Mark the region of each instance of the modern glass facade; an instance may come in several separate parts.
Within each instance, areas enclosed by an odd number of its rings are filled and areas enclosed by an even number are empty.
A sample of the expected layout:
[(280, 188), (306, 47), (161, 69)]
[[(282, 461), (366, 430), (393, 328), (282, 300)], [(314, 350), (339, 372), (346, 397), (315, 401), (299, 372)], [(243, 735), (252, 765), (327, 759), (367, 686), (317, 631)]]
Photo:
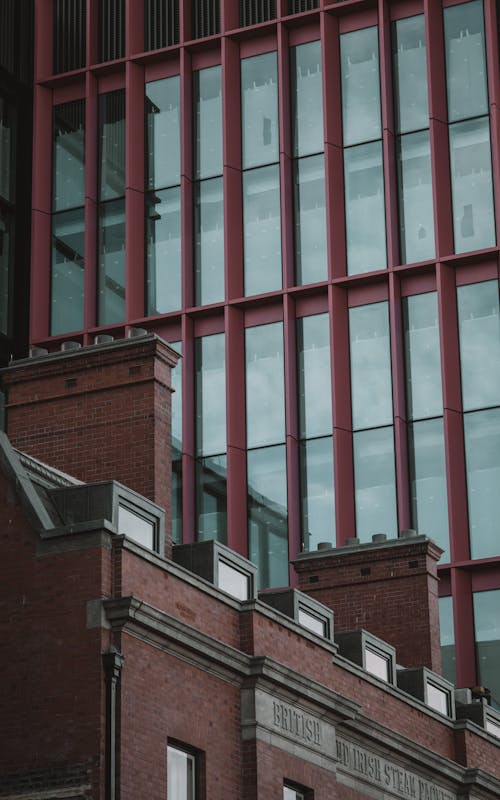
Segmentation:
[(256, 561), (261, 587), (286, 585), (294, 579), (288, 560), (324, 541), (340, 545), (355, 535), (363, 542), (382, 531), (392, 538), (409, 526), (431, 536), (443, 550), (440, 567), (445, 671), (464, 686), (479, 682), (485, 639), (481, 599), (500, 593), (500, 539), (496, 530), (500, 465), (500, 351), (497, 219), (500, 85), (498, 74), (497, 4), (492, 0), (408, 4), (394, 0), (375, 6), (362, 2), (313, 4), (307, 13), (290, 14), (290, 3), (280, 0), (241, 27), (236, 3), (221, 0), (214, 24), (204, 28), (179, 3), (179, 13), (155, 39), (138, 4), (127, 9), (119, 52), (108, 63), (99, 33), (87, 24), (86, 64), (68, 79), (53, 60), (52, 21), (39, 20), (36, 102), (53, 97), (53, 110), (37, 117), (37, 148), (51, 168), (52, 183), (42, 171), (36, 176), (35, 259), (39, 298), (32, 317), (32, 343), (56, 348), (64, 336), (89, 344), (97, 332), (124, 336), (128, 325), (155, 331), (182, 351), (174, 402), (174, 541), (217, 538)]

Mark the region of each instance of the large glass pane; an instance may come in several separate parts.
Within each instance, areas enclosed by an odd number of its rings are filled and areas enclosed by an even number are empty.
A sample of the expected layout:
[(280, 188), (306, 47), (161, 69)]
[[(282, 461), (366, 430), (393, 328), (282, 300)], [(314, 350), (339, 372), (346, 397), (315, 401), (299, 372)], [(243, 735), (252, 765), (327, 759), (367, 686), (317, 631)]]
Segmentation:
[(294, 165), (294, 193), (296, 281), (297, 285), (301, 285), (326, 280), (328, 276), (327, 265), (324, 156), (322, 155), (297, 160)]
[(353, 433), (356, 527), (357, 535), (362, 542), (371, 541), (371, 536), (376, 533), (386, 533), (389, 538), (395, 538), (398, 532), (397, 519), (393, 431), (391, 427)]
[(455, 684), (456, 682), (456, 666), (455, 645), (453, 615), (453, 600), (451, 596), (439, 597), (439, 612), (441, 645), (442, 667), (443, 677)]
[(382, 165), (382, 146), (380, 141), (344, 150), (346, 224), (348, 274), (356, 274), (386, 268), (386, 245), (383, 170)]
[(270, 324), (246, 329), (246, 412), (247, 444), (249, 448), (285, 441), (284, 369), (283, 336), (282, 322)]
[(147, 187), (151, 189), (178, 185), (180, 181), (180, 118), (179, 77), (175, 76), (146, 84), (146, 96), (145, 100), (147, 135)]
[(330, 358), (329, 319), (327, 313), (313, 316), (301, 318), (297, 321), (298, 378), (299, 386), (299, 429), (301, 438), (309, 438), (315, 436), (332, 434), (331, 366)]
[(500, 404), (500, 334), (499, 293), (498, 282), (496, 280), (458, 287), (457, 291), (463, 404), (465, 411)]
[(396, 128), (398, 133), (404, 133), (429, 127), (427, 78), (425, 29), (424, 16), (420, 15), (396, 21), (393, 25), (393, 58), (395, 82), (395, 100)]
[(449, 127), (455, 251), (459, 253), (494, 246), (495, 242), (495, 227), (493, 198), (489, 122), (488, 117), (453, 125)]
[(198, 541), (216, 540), (224, 544), (227, 542), (227, 466), (225, 454), (213, 457), (200, 459), (196, 461), (196, 535)]
[(222, 99), (221, 66), (217, 66), (198, 71), (193, 74), (193, 83), (195, 130), (194, 136), (195, 152), (195, 178), (204, 178), (222, 174)]
[(182, 458), (177, 458), (172, 461), (172, 488), (171, 493), (172, 501), (172, 540), (174, 544), (182, 544)]
[(244, 291), (247, 296), (281, 289), (282, 285), (279, 167), (276, 165), (243, 173), (243, 214), (244, 236)]
[(224, 229), (223, 206), (223, 183), (222, 178), (216, 178), (198, 183), (195, 188), (194, 230), (195, 242), (195, 301), (197, 305), (204, 305), (224, 300)]
[(99, 232), (98, 279), (98, 319), (100, 325), (119, 323), (125, 319), (125, 200), (120, 200), (103, 204), (100, 209)]
[(464, 426), (468, 495), (469, 522), (471, 557), (475, 559), (498, 556), (500, 541), (498, 522), (500, 516), (500, 408), (466, 414), (464, 418)]
[(85, 197), (85, 102), (81, 100), (54, 107), (53, 186), (53, 209), (57, 211), (84, 205)]
[(500, 660), (500, 589), (475, 593), (473, 597), (478, 678), (478, 683), (489, 688), (492, 696), (492, 706), (500, 710), (500, 671), (498, 667)]
[(435, 253), (432, 180), (429, 132), (428, 130), (400, 137), (398, 141), (398, 180), (400, 223), (401, 257), (402, 263), (412, 263), (434, 258)]
[(106, 200), (120, 197), (125, 194), (125, 90), (120, 90), (99, 96), (99, 134), (100, 156), (100, 200)]
[(279, 158), (278, 92), (277, 67), (277, 52), (272, 52), (242, 60), (241, 65), (242, 119), (242, 156), (244, 169), (263, 164), (277, 162)]
[(381, 120), (380, 97), (378, 31), (377, 26), (343, 34), (340, 39), (341, 50), (342, 100), (344, 146), (381, 138)]
[(146, 196), (146, 224), (148, 301), (147, 314), (152, 315), (177, 310), (181, 307), (181, 230), (180, 207), (180, 188), (176, 187)]
[(444, 9), (444, 20), (448, 99), (448, 118), (452, 121), (486, 114), (488, 106), (484, 30), (483, 7), (482, 0), (472, 1)]
[(323, 117), (322, 106), (322, 80), (321, 47), (320, 41), (315, 41), (293, 48), (291, 52), (292, 98), (293, 139), (294, 155), (299, 156), (322, 152), (324, 148)]
[(197, 455), (210, 455), (224, 453), (226, 449), (226, 409), (225, 398), (226, 392), (225, 369), (225, 337), (223, 333), (195, 339), (196, 399), (196, 449)]
[(195, 794), (195, 760), (192, 755), (175, 747), (169, 745), (167, 751), (167, 796), (176, 800), (194, 800)]
[[(172, 500), (172, 541), (177, 544), (182, 542), (182, 373), (183, 359), (180, 358), (176, 367), (172, 370), (171, 377), (173, 391), (172, 398), (172, 488), (171, 492)], [(178, 341), (170, 344), (177, 352), (181, 353), (182, 343)]]
[(0, 333), (7, 335), (9, 327), (9, 292), (10, 270), (10, 244), (12, 220), (10, 214), (4, 212), (0, 205)]
[(349, 309), (351, 372), (351, 386), (353, 430), (392, 423), (392, 389), (388, 306), (387, 301)]
[(286, 458), (285, 445), (247, 452), (247, 463), (249, 534), (249, 558), (258, 566), (258, 578), (259, 588), (287, 586), (289, 582), (288, 563), (287, 498), (286, 471)]
[(51, 335), (55, 335), (84, 329), (84, 208), (52, 215), (52, 256), (51, 279), (51, 324), (50, 329)]
[(12, 200), (13, 149), (13, 136), (14, 110), (7, 102), (4, 98), (0, 97), (0, 196), (7, 200)]
[(444, 434), (442, 419), (433, 419), (409, 425), (409, 447), (410, 481), (413, 527), (420, 533), (429, 536), (444, 551), (440, 563), (450, 562), (446, 478)]
[(442, 394), (440, 352), (437, 300), (436, 291), (424, 294), (411, 296), (403, 299), (403, 307), (407, 401), (408, 418), (417, 419), (442, 415)]
[(335, 542), (335, 530), (333, 454), (332, 437), (302, 441), (300, 451), (301, 489), (302, 538), (302, 546), (304, 551), (316, 550), (319, 542), (331, 542), (333, 547)]

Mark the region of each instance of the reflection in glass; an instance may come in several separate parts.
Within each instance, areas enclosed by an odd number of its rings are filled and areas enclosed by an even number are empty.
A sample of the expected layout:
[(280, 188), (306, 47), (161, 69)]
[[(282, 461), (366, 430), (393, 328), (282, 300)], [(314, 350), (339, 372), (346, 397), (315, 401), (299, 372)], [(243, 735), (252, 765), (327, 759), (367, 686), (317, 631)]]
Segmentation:
[[(177, 365), (171, 372), (171, 379), (173, 391), (171, 405), (172, 420), (171, 424), (172, 446), (172, 539), (175, 544), (182, 542), (182, 375), (183, 359), (179, 358)], [(178, 341), (171, 343), (171, 347), (181, 354), (182, 343)]]
[(396, 537), (398, 529), (397, 524), (396, 497), (393, 431), (391, 427), (353, 433), (356, 521), (356, 534), (362, 542), (369, 542), (373, 533), (384, 532), (390, 538)]
[(292, 99), (293, 139), (294, 156), (302, 156), (322, 152), (324, 147), (322, 100), (322, 80), (321, 45), (320, 41), (315, 41), (292, 48), (291, 53)]
[(249, 599), (250, 593), (250, 579), (249, 575), (244, 573), (220, 559), (218, 561), (218, 579), (217, 584), (219, 588), (236, 598), (242, 601)]
[(495, 280), (458, 287), (457, 292), (463, 405), (465, 411), (500, 404), (500, 315), (498, 282)]
[(444, 21), (448, 101), (448, 121), (453, 121), (486, 114), (488, 108), (483, 9), (482, 0), (476, 0), (444, 9)]
[(299, 384), (299, 434), (301, 438), (332, 434), (331, 373), (329, 327), (328, 313), (297, 319), (298, 380)]
[(399, 137), (397, 149), (398, 161), (401, 255), (402, 263), (412, 263), (433, 258), (435, 253), (432, 182), (429, 132), (428, 130)]
[(226, 391), (225, 374), (225, 337), (224, 333), (197, 338), (195, 342), (195, 365), (196, 377), (195, 381), (196, 407), (196, 455), (208, 455), (224, 453), (226, 449), (226, 421), (225, 398)]
[(227, 539), (227, 465), (225, 454), (196, 460), (196, 536), (198, 541), (215, 540), (225, 544)]
[(194, 119), (194, 165), (196, 178), (204, 178), (222, 174), (222, 99), (221, 66), (214, 66), (193, 73)]
[(247, 456), (248, 504), (249, 528), (249, 557), (258, 567), (259, 588), (287, 586), (289, 581), (288, 566), (287, 501), (286, 470), (286, 458), (285, 445), (249, 451)]
[(197, 305), (204, 305), (224, 300), (224, 231), (223, 208), (223, 183), (222, 178), (217, 178), (200, 182), (195, 187), (194, 227), (195, 247), (195, 301)]
[(441, 415), (443, 411), (440, 354), (440, 346), (438, 322), (437, 293), (432, 292), (424, 294), (411, 296), (403, 299), (403, 307), (407, 401), (408, 418), (417, 419)]
[(283, 790), (283, 800), (305, 800), (305, 795), (301, 792), (293, 788), (284, 785)]
[(382, 160), (382, 145), (380, 141), (344, 150), (346, 222), (348, 274), (355, 274), (386, 268), (386, 249), (384, 195)]
[(54, 136), (53, 159), (53, 210), (57, 211), (85, 205), (85, 100), (79, 100), (54, 107)]
[(147, 188), (161, 188), (180, 184), (180, 120), (179, 75), (161, 80), (152, 82), (146, 84), (146, 96), (145, 100), (147, 135)]
[(380, 84), (379, 73), (378, 28), (372, 27), (344, 34), (340, 37), (341, 47), (342, 97), (342, 110), (344, 146), (381, 138)]
[(195, 796), (195, 759), (191, 754), (169, 745), (167, 749), (167, 797), (182, 800), (194, 800)]
[(448, 691), (442, 689), (427, 681), (426, 685), (427, 705), (431, 708), (445, 715), (449, 715), (449, 700), (450, 696)]
[(441, 641), (442, 671), (443, 677), (455, 684), (456, 682), (456, 667), (455, 644), (453, 618), (453, 601), (451, 596), (439, 597), (439, 616)]
[(147, 313), (151, 315), (177, 310), (181, 307), (181, 230), (180, 207), (180, 187), (169, 188), (146, 196), (146, 224), (148, 303)]
[(245, 333), (246, 361), (246, 408), (247, 448), (255, 447), (285, 441), (284, 367), (283, 338), (283, 324), (279, 322), (246, 329)]
[(125, 194), (125, 89), (99, 95), (99, 136), (100, 158), (100, 200), (107, 200), (120, 197)]
[(174, 544), (182, 544), (182, 458), (177, 458), (172, 460), (172, 488), (171, 492), (172, 500), (172, 540)]
[(439, 418), (411, 424), (409, 428), (409, 445), (410, 483), (412, 510), (412, 525), (420, 533), (430, 537), (445, 551), (440, 559), (442, 564), (450, 561), (448, 522), (448, 512), (446, 482), (443, 420)]
[(384, 681), (388, 683), (390, 676), (389, 659), (368, 647), (366, 647), (364, 653), (364, 659), (366, 671)]
[(103, 204), (100, 209), (99, 228), (98, 285), (98, 319), (100, 325), (122, 322), (125, 317), (125, 200), (120, 200)]
[(52, 256), (51, 279), (51, 335), (55, 335), (84, 329), (84, 208), (52, 215)]
[(489, 687), (492, 697), (492, 706), (500, 711), (500, 672), (498, 668), (500, 661), (500, 589), (473, 593), (474, 617), (476, 645), (476, 653), (478, 676), (478, 684)]
[(278, 93), (277, 68), (277, 52), (270, 52), (265, 54), (241, 60), (242, 125), (242, 156), (244, 169), (263, 164), (277, 162), (279, 158)]
[(13, 147), (13, 134), (14, 110), (4, 98), (0, 96), (0, 196), (7, 200), (11, 200), (12, 187)]
[(246, 296), (282, 289), (282, 285), (279, 165), (267, 167), (243, 173), (243, 215), (244, 237), (244, 291)]
[(9, 320), (9, 289), (10, 267), (10, 248), (11, 226), (12, 224), (10, 214), (4, 212), (0, 205), (0, 333), (8, 336)]
[(499, 551), (498, 521), (500, 517), (500, 408), (471, 413), (464, 415), (464, 427), (468, 496), (469, 522), (471, 557), (475, 559), (497, 556)]
[(324, 158), (322, 154), (311, 157), (297, 160), (294, 165), (294, 197), (296, 285), (302, 285), (327, 279), (327, 257), (325, 191)]
[(301, 499), (303, 551), (309, 551), (316, 550), (319, 542), (328, 541), (334, 546), (335, 536), (333, 453), (332, 437), (313, 439), (302, 442), (300, 446)]
[(393, 58), (395, 81), (395, 96), (396, 128), (398, 133), (404, 133), (429, 127), (425, 30), (424, 14), (412, 17), (398, 20), (393, 23)]
[(495, 246), (495, 228), (490, 143), (489, 120), (485, 118), (455, 124), (449, 127), (455, 251), (459, 253)]
[(382, 302), (349, 309), (352, 411), (353, 429), (367, 428), (379, 425), (392, 424), (392, 390), (388, 306), (387, 302)]

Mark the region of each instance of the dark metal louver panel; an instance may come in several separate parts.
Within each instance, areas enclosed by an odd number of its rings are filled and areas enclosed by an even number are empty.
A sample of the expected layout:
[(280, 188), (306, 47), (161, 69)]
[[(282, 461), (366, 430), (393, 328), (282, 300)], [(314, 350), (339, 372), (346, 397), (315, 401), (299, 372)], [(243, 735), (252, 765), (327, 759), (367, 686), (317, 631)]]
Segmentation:
[(240, 0), (240, 26), (247, 26), (271, 20), (276, 18), (276, 0)]
[(10, 73), (14, 73), (15, 69), (15, 46), (16, 42), (15, 35), (15, 0), (1, 0), (0, 5), (0, 65)]
[(54, 0), (54, 73), (64, 72), (84, 67), (86, 62), (86, 0)]
[(220, 0), (193, 0), (192, 5), (192, 38), (202, 38), (220, 33)]
[(99, 62), (101, 62), (123, 58), (125, 54), (125, 0), (100, 0), (99, 8), (100, 16)]
[(173, 45), (178, 43), (180, 38), (179, 29), (179, 0), (145, 0), (145, 51), (150, 51)]
[(319, 0), (289, 0), (289, 14), (295, 14), (315, 9), (319, 7)]

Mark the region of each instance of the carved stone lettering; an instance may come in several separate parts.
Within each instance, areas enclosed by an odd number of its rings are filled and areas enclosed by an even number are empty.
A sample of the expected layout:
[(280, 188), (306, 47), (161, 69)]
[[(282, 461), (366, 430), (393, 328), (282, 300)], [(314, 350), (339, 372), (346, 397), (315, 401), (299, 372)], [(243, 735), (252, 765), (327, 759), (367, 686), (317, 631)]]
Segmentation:
[(290, 734), (294, 737), (308, 744), (313, 744), (318, 747), (322, 746), (321, 726), (319, 720), (313, 718), (313, 717), (282, 702), (277, 701), (273, 701), (273, 725), (281, 731)]

